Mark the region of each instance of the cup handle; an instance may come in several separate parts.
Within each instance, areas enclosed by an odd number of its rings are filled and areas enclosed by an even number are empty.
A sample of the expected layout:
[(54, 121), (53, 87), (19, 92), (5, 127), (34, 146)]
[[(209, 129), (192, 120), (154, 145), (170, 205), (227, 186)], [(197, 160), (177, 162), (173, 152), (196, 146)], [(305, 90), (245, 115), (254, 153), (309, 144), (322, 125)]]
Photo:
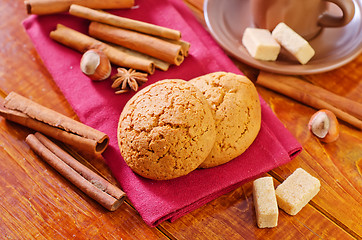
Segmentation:
[(340, 16), (334, 16), (330, 14), (323, 14), (318, 21), (318, 24), (323, 27), (339, 27), (343, 26), (347, 24), (353, 19), (355, 11), (355, 7), (353, 1), (351, 0), (323, 0), (327, 2), (331, 2), (335, 4), (342, 10), (343, 16), (339, 17)]

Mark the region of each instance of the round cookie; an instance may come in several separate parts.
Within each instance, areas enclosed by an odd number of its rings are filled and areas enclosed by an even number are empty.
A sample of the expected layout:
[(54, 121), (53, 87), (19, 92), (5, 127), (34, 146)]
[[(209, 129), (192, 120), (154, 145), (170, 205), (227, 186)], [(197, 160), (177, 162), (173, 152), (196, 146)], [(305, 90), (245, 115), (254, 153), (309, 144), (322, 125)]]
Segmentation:
[(194, 170), (203, 162), (210, 152), (214, 144), (216, 135), (215, 124), (211, 109), (203, 94), (195, 87), (186, 81), (177, 79), (167, 79), (155, 83), (143, 89), (134, 95), (128, 102), (121, 113), (118, 126), (118, 142), (121, 153), (128, 166), (135, 172), (144, 177), (157, 180), (164, 180), (176, 178), (185, 175)]
[(215, 72), (190, 80), (190, 82), (202, 92), (211, 106), (214, 114), (216, 130), (217, 134), (215, 144), (209, 155), (206, 159), (200, 166), (200, 168), (207, 168), (217, 166), (228, 162), (243, 153), (252, 143), (256, 137), (260, 129), (261, 121), (261, 109), (258, 94), (254, 85), (249, 79), (243, 76), (231, 73), (219, 72)]

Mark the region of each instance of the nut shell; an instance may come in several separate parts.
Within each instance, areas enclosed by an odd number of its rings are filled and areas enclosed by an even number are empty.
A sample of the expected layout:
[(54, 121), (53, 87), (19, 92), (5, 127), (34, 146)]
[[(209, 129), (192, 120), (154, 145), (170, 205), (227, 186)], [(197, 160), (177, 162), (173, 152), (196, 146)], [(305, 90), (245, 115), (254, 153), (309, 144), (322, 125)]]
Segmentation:
[[(337, 140), (339, 136), (339, 124), (337, 119), (334, 113), (328, 110), (324, 109), (318, 111), (314, 114), (312, 116), (310, 119), (308, 126), (310, 131), (316, 136), (323, 142), (328, 143), (333, 142)], [(328, 122), (328, 124), (325, 124), (326, 129), (322, 129), (318, 128), (317, 124), (320, 124), (320, 119), (327, 117), (327, 119), (321, 119)], [(326, 131), (326, 134), (320, 132), (323, 132)]]
[(111, 66), (110, 62), (108, 58), (101, 50), (95, 49), (90, 49), (84, 53), (80, 62), (80, 65), (81, 71), (91, 79), (95, 81), (99, 81), (107, 79), (110, 76), (111, 72)]

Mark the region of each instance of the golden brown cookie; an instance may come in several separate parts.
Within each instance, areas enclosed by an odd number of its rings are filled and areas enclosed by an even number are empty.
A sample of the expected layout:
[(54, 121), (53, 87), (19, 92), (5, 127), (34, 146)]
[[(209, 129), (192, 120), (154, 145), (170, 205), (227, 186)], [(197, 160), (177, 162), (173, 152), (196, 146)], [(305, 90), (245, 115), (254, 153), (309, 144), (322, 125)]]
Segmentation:
[(217, 134), (215, 144), (209, 155), (206, 159), (199, 167), (206, 168), (217, 166), (225, 163), (242, 154), (252, 143), (256, 137), (260, 129), (261, 121), (261, 109), (258, 94), (254, 85), (249, 79), (244, 76), (238, 75), (232, 73), (216, 72), (190, 80), (190, 82), (202, 92), (211, 106), (214, 114)]
[(125, 106), (120, 116), (118, 127), (118, 141), (120, 150), (123, 157), (128, 166), (135, 172), (144, 177), (152, 179), (161, 180), (171, 179), (185, 175), (194, 170), (203, 162), (210, 152), (214, 144), (216, 135), (215, 124), (210, 107), (203, 94), (195, 87), (186, 81), (177, 79), (175, 80), (165, 80), (159, 81), (143, 89), (132, 97)]

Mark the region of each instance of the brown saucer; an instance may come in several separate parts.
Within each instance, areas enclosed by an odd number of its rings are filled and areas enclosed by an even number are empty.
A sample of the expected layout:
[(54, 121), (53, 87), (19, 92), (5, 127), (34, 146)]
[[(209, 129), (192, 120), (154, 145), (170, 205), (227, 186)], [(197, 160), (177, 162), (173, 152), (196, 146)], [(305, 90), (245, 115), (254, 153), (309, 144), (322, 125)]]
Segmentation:
[(324, 72), (337, 68), (349, 62), (362, 53), (362, 2), (359, 0), (354, 0), (355, 6), (355, 15), (351, 22), (344, 27), (338, 28), (327, 28), (321, 31), (319, 35), (310, 41), (311, 46), (315, 49), (316, 53), (314, 57), (305, 65), (301, 65), (295, 60), (285, 54), (281, 54), (275, 62), (258, 61), (251, 57), (241, 43), (242, 35), (246, 27), (253, 27), (252, 21), (249, 8), (249, 0), (205, 0), (204, 9), (205, 20), (210, 32), (215, 39), (228, 54), (245, 63), (253, 67), (266, 71), (283, 74), (299, 75), (312, 74)]

